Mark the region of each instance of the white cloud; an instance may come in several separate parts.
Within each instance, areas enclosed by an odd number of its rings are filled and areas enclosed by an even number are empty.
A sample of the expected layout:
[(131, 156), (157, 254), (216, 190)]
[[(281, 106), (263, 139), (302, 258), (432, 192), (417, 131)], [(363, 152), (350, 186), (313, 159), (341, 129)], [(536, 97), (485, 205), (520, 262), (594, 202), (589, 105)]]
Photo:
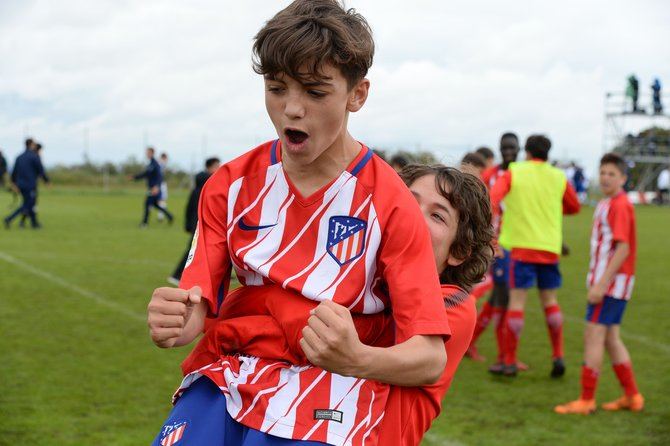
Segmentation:
[[(654, 75), (670, 84), (670, 61), (663, 42), (670, 41), (670, 6), (662, 0), (631, 3), (624, 1), (503, 2), (491, 1), (366, 1), (347, 1), (367, 17), (374, 30), (377, 47), (370, 98), (364, 109), (350, 120), (353, 134), (370, 145), (434, 149), (444, 161), (454, 162), (464, 150), (486, 143), (495, 147), (499, 133), (511, 129), (524, 136), (537, 131), (552, 136), (557, 156), (581, 159), (592, 166), (601, 151), (604, 91), (623, 89), (626, 75), (637, 72), (644, 92)], [(216, 153), (228, 159), (273, 136), (273, 130), (265, 114), (261, 79), (250, 70), (251, 40), (261, 24), (288, 2), (152, 1), (4, 1), (0, 5), (0, 145), (12, 155), (19, 151), (25, 130), (45, 143), (48, 163), (78, 161), (81, 157), (85, 129), (89, 129), (92, 159), (120, 161), (132, 153), (140, 156), (144, 137), (185, 167), (204, 154), (201, 147), (206, 140), (207, 154)]]

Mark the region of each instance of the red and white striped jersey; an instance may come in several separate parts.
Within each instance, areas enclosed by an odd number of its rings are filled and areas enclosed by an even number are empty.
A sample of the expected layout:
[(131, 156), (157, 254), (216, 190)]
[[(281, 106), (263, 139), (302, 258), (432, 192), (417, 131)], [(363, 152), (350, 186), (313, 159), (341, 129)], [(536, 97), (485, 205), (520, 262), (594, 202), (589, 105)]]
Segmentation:
[[(343, 173), (310, 197), (303, 197), (284, 172), (281, 161), (281, 144), (276, 141), (266, 143), (223, 166), (210, 178), (203, 189), (199, 207), (199, 223), (180, 286), (185, 289), (200, 285), (211, 316), (216, 315), (226, 293), (232, 266), (244, 287), (275, 283), (315, 301), (331, 300), (349, 308), (352, 313), (369, 314), (392, 308), (397, 344), (415, 335), (450, 335), (448, 321), (444, 313), (439, 282), (428, 231), (415, 199), (393, 170), (365, 146)], [(202, 374), (212, 379), (226, 394), (229, 415), (246, 426), (284, 438), (305, 439), (337, 445), (375, 445), (377, 436), (376, 427), (384, 413), (388, 385), (362, 379), (340, 376), (312, 366), (296, 366), (278, 361), (223, 354), (220, 359), (185, 377), (176, 397)]]
[(615, 298), (629, 300), (631, 296), (635, 277), (636, 245), (636, 228), (634, 208), (623, 191), (615, 196), (603, 199), (599, 202), (595, 210), (591, 238), (590, 263), (587, 279), (587, 288), (595, 285), (603, 275), (613, 255), (617, 242), (628, 243), (630, 248), (629, 255), (617, 272), (605, 295)]

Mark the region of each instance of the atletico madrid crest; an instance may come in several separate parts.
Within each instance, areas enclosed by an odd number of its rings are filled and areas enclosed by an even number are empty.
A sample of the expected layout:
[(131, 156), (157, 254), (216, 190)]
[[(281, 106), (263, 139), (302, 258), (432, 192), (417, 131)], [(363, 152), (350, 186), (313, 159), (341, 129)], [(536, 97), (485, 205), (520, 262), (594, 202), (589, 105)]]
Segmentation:
[(331, 257), (340, 265), (344, 265), (352, 261), (361, 256), (364, 250), (367, 224), (365, 221), (354, 217), (344, 216), (334, 216), (329, 219), (329, 224), (327, 244), (327, 250)]
[(175, 444), (181, 440), (187, 427), (188, 423), (184, 420), (180, 420), (171, 423), (164, 426), (161, 435), (160, 446), (171, 446)]

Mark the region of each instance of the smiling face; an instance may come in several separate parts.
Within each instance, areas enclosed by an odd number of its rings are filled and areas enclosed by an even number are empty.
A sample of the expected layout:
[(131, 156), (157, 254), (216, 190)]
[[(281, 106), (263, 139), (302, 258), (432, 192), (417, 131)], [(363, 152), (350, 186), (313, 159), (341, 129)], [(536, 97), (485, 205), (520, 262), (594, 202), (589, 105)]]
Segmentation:
[(510, 163), (516, 161), (518, 154), (520, 149), (518, 139), (512, 136), (506, 136), (501, 139), (500, 144), (500, 151), (503, 163), (506, 167)]
[[(459, 213), (443, 195), (437, 190), (435, 175), (425, 175), (416, 179), (409, 187), (418, 203), (429, 230), (437, 268), (440, 273), (448, 266), (458, 266), (462, 261), (450, 256), (450, 249), (455, 239), (458, 227)], [(446, 185), (447, 192), (451, 189)]]
[(600, 188), (604, 195), (611, 197), (616, 195), (622, 190), (627, 178), (625, 174), (619, 170), (615, 163), (605, 163), (600, 166), (599, 173), (599, 182)]
[(362, 79), (350, 90), (344, 77), (337, 68), (331, 65), (324, 65), (321, 70), (321, 79), (299, 81), (281, 73), (273, 77), (269, 76), (264, 77), (266, 109), (282, 143), (284, 157), (294, 164), (302, 166), (310, 165), (320, 158), (326, 151), (343, 147), (347, 138), (347, 125), (348, 113), (358, 111), (363, 105), (367, 97), (369, 81)]

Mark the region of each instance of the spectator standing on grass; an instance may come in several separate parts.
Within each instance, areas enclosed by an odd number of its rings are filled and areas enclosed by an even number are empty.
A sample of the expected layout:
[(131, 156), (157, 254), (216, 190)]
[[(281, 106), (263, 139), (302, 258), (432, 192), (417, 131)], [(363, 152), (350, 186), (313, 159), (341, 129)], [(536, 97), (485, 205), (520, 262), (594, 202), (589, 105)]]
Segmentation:
[[(35, 142), (33, 147), (36, 154), (37, 154), (41, 162), (42, 156), (41, 158), (42, 150), (42, 144)], [(23, 228), (25, 227), (25, 223), (29, 216), (29, 212), (23, 212), (20, 219), (19, 224), (20, 227)], [(38, 192), (36, 187), (32, 210), (37, 219), (37, 206)]]
[[(168, 156), (166, 152), (162, 152), (160, 156), (158, 161), (161, 171), (162, 180), (160, 186), (160, 192), (161, 196), (158, 204), (163, 208), (167, 208), (168, 190), (166, 179), (168, 159)], [(162, 222), (165, 217), (165, 214), (158, 212), (157, 215), (157, 220)]]
[(660, 173), (657, 179), (658, 199), (659, 204), (663, 205), (666, 201), (666, 199), (670, 200), (670, 171), (667, 165)]
[(147, 227), (148, 223), (150, 208), (154, 207), (166, 215), (170, 223), (173, 221), (173, 215), (165, 208), (160, 206), (159, 202), (161, 198), (161, 192), (160, 188), (163, 178), (160, 165), (154, 157), (155, 151), (153, 147), (146, 148), (146, 156), (149, 161), (148, 165), (144, 171), (132, 177), (136, 181), (142, 179), (146, 179), (148, 191), (145, 202), (143, 219), (140, 225), (141, 229)]
[(42, 178), (46, 184), (49, 180), (45, 172), (37, 150), (38, 145), (29, 137), (25, 142), (25, 151), (17, 157), (11, 177), (11, 181), (13, 185), (21, 194), (23, 200), (22, 205), (4, 219), (5, 228), (9, 229), (12, 220), (22, 214), (27, 215), (30, 219), (32, 228), (37, 229), (41, 227), (37, 220), (34, 209), (37, 192), (38, 179)]
[(7, 162), (2, 152), (2, 150), (0, 150), (0, 188), (4, 188), (5, 184), (5, 175), (7, 171)]
[(195, 184), (187, 203), (185, 214), (185, 231), (191, 234), (188, 247), (179, 263), (172, 274), (166, 281), (178, 287), (181, 276), (189, 255), (193, 242), (197, 225), (198, 217), (198, 205), (202, 189), (208, 179), (220, 166), (220, 160), (217, 158), (208, 158), (205, 163), (205, 170), (198, 173), (195, 177)]

